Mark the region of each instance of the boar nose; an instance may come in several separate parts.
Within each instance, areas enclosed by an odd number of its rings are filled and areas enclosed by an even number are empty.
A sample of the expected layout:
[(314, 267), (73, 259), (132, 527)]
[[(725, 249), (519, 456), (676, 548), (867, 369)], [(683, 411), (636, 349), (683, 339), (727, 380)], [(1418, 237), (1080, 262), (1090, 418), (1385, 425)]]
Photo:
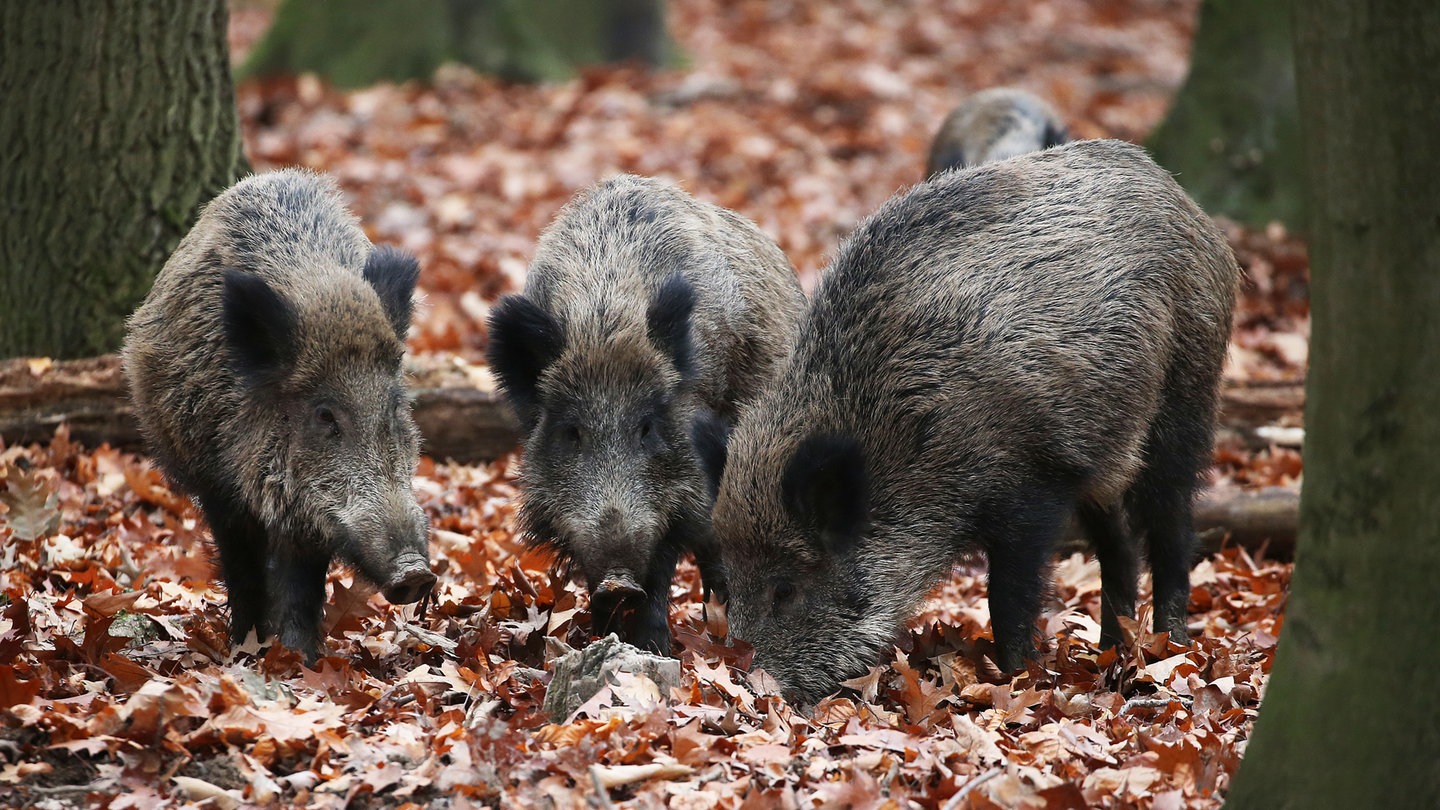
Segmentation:
[(430, 593), (438, 578), (430, 571), (424, 559), (416, 555), (403, 558), (395, 573), (383, 587), (382, 592), (386, 599), (393, 604), (406, 604), (418, 601)]
[(621, 598), (632, 596), (642, 596), (645, 592), (635, 579), (633, 575), (627, 571), (612, 571), (607, 574), (595, 590), (595, 594)]

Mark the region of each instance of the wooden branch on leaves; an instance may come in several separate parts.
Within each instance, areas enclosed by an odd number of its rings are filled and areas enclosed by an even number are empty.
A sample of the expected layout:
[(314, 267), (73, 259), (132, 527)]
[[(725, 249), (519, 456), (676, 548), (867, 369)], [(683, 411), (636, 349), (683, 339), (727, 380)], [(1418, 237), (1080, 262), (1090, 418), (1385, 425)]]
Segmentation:
[[(71, 437), (91, 447), (106, 442), (125, 449), (141, 449), (141, 441), (126, 394), (118, 356), (110, 355), (76, 360), (17, 359), (0, 362), (0, 434), (6, 445), (47, 441), (61, 423), (68, 423)], [(469, 463), (492, 460), (515, 448), (518, 430), (507, 408), (503, 405), (487, 370), (449, 356), (424, 354), (409, 361), (406, 371), (414, 398), (414, 416), (424, 438), (424, 451), (437, 458)], [(1293, 550), (1298, 518), (1298, 493), (1285, 487), (1257, 491), (1215, 490), (1204, 493), (1196, 502), (1196, 528), (1208, 548), (1214, 549), (1226, 536), (1252, 550), (1267, 542), (1269, 553), (1283, 557)], [(1257, 428), (1279, 425), (1299, 426), (1303, 413), (1303, 384), (1227, 384), (1222, 395), (1221, 429), (1243, 436), (1254, 435)]]
[(1199, 494), (1194, 507), (1194, 524), (1201, 543), (1207, 553), (1212, 553), (1226, 542), (1239, 545), (1251, 551), (1264, 547), (1267, 557), (1286, 559), (1293, 557), (1298, 529), (1299, 503), (1300, 494), (1298, 488), (1273, 486), (1255, 490), (1244, 490), (1236, 488), (1212, 489)]
[(1303, 417), (1305, 395), (1304, 382), (1283, 382), (1260, 381), (1241, 383), (1226, 382), (1222, 389), (1220, 424), (1230, 427), (1253, 427), (1269, 425), (1299, 426)]
[(1251, 382), (1242, 384), (1227, 383), (1223, 389), (1216, 444), (1237, 444), (1254, 449), (1264, 448), (1272, 444), (1299, 446), (1303, 436), (1304, 383)]
[[(69, 424), (72, 437), (92, 446), (105, 442), (118, 447), (138, 450), (141, 441), (125, 391), (119, 359), (115, 354), (75, 360), (19, 359), (0, 361), (0, 434), (7, 444), (47, 441), (61, 422)], [(517, 439), (515, 423), (500, 399), (487, 370), (446, 355), (421, 355), (410, 360), (407, 369), (415, 399), (415, 413), (429, 454), (466, 463), (493, 459), (514, 448)], [(1259, 383), (1227, 384), (1222, 391), (1221, 433), (1255, 438), (1257, 428), (1301, 425), (1304, 399), (1303, 383)]]
[[(8, 445), (48, 441), (60, 423), (68, 424), (71, 438), (90, 446), (106, 443), (125, 449), (142, 450), (142, 441), (126, 392), (120, 361), (116, 354), (76, 360), (20, 359), (0, 361), (0, 437)], [(492, 460), (515, 448), (518, 428), (500, 398), (487, 371), (449, 356), (428, 355), (415, 358), (406, 365), (408, 383), (414, 398), (414, 416), (424, 440), (423, 451), (437, 458), (469, 463)]]
[(114, 447), (139, 448), (140, 439), (130, 406), (124, 395), (124, 383), (118, 356), (103, 355), (98, 357), (55, 362), (45, 359), (17, 359), (0, 362), (0, 437), (8, 445), (47, 441), (61, 423), (69, 423), (72, 436), (89, 446), (109, 441)]
[[(1289, 559), (1293, 557), (1298, 530), (1299, 488), (1273, 486), (1255, 490), (1248, 490), (1232, 487), (1202, 491), (1197, 497), (1194, 506), (1194, 527), (1198, 537), (1200, 549), (1211, 555), (1227, 544), (1241, 546), (1253, 554), (1263, 548), (1266, 558)], [(1088, 541), (1080, 534), (1078, 525), (1073, 524), (1060, 549), (1061, 553), (1083, 552), (1089, 549)]]

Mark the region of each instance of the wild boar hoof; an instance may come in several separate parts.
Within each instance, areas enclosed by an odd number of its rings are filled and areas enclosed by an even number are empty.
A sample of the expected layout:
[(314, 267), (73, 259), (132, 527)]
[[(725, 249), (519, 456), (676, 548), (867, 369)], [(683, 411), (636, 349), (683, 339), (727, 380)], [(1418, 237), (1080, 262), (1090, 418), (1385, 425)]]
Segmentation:
[(417, 602), (430, 593), (438, 578), (426, 567), (414, 567), (399, 572), (382, 590), (383, 595), (391, 604), (407, 604)]

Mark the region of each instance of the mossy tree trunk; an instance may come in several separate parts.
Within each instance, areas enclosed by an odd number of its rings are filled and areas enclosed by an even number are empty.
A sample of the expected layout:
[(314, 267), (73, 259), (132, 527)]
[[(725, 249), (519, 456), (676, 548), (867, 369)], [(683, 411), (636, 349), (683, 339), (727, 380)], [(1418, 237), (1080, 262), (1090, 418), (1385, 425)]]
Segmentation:
[(1254, 735), (1226, 805), (1235, 808), (1440, 807), (1440, 649), (1436, 643), (1440, 604), (1435, 595), (1440, 566), (1440, 435), (1440, 245), (1440, 189), (1434, 173), (1440, 162), (1440, 4), (1432, 0), (1295, 0), (1297, 63), (1309, 189), (1313, 335), (1307, 393), (1305, 463), (1299, 549), (1280, 647)]
[(272, 25), (240, 72), (242, 76), (315, 72), (341, 87), (360, 87), (384, 80), (428, 79), (438, 66), (449, 61), (465, 63), (478, 70), (521, 81), (550, 81), (568, 78), (584, 65), (631, 60), (654, 67), (671, 61), (676, 50), (664, 31), (664, 0), (374, 0), (284, 0)]
[(0, 241), (0, 357), (32, 355), (76, 357), (116, 350), (122, 341), (124, 320), (148, 291), (157, 272), (195, 218), (198, 206), (235, 180), (244, 165), (228, 59), (226, 0), (161, 0), (140, 3), (117, 0), (48, 0), (34, 3), (0, 3)]
[(1206, 210), (1259, 226), (1276, 219), (1295, 227), (1302, 226), (1301, 163), (1290, 8), (1287, 0), (1203, 0), (1188, 76), (1161, 126), (1151, 135), (1148, 145), (1159, 163), (1178, 175), (1177, 179)]

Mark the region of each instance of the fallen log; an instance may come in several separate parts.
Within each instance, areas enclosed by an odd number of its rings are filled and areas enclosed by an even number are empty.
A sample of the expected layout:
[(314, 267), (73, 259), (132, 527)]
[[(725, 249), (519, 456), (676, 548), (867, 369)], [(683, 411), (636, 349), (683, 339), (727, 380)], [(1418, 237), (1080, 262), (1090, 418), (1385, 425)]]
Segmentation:
[(108, 442), (113, 446), (138, 450), (140, 437), (130, 406), (124, 395), (124, 382), (118, 356), (104, 355), (97, 357), (53, 362), (48, 359), (16, 359), (0, 362), (0, 437), (8, 445), (48, 441), (60, 424), (68, 422), (73, 439), (90, 446)]
[(1249, 428), (1278, 425), (1286, 427), (1298, 427), (1302, 425), (1305, 396), (1304, 382), (1253, 381), (1241, 383), (1227, 381), (1222, 388), (1220, 422), (1222, 426), (1234, 428)]
[[(129, 450), (140, 450), (143, 444), (125, 388), (120, 362), (116, 354), (75, 360), (19, 359), (0, 361), (0, 436), (6, 445), (48, 441), (60, 423), (68, 424), (71, 438), (91, 447), (103, 443)], [(471, 464), (494, 459), (515, 448), (518, 428), (485, 369), (450, 356), (425, 355), (407, 360), (406, 377), (413, 399), (414, 416), (424, 440), (423, 451), (437, 458)]]
[[(72, 438), (90, 446), (106, 442), (117, 447), (138, 450), (142, 443), (127, 399), (118, 356), (109, 355), (75, 360), (19, 359), (0, 361), (0, 435), (6, 444), (46, 442), (60, 424), (68, 422)], [(468, 463), (491, 460), (513, 449), (517, 442), (516, 424), (499, 396), (487, 370), (450, 355), (420, 355), (407, 360), (407, 376), (414, 398), (414, 415), (425, 441), (424, 451), (436, 458)], [(1221, 436), (1235, 436), (1246, 444), (1263, 446), (1271, 440), (1262, 428), (1269, 426), (1299, 427), (1303, 418), (1304, 384), (1263, 382), (1257, 383), (1227, 383), (1222, 390)]]
[(1255, 490), (1244, 490), (1236, 488), (1213, 489), (1203, 492), (1196, 500), (1194, 512), (1195, 528), (1204, 549), (1210, 554), (1227, 542), (1237, 544), (1252, 552), (1264, 548), (1267, 557), (1285, 559), (1293, 557), (1298, 530), (1300, 494), (1298, 488), (1273, 486)]
[[(1198, 494), (1194, 507), (1194, 526), (1201, 551), (1208, 555), (1216, 552), (1226, 545), (1238, 545), (1253, 554), (1262, 551), (1270, 559), (1293, 559), (1298, 530), (1299, 508), (1299, 488), (1273, 486), (1254, 490), (1226, 487), (1207, 490)], [(1061, 548), (1062, 553), (1084, 552), (1089, 549), (1088, 541), (1081, 535), (1078, 525), (1073, 523)]]
[[(68, 423), (71, 438), (91, 447), (105, 442), (124, 449), (141, 449), (141, 439), (126, 395), (118, 356), (110, 355), (75, 360), (21, 359), (0, 361), (0, 437), (9, 445), (48, 441), (60, 424)], [(414, 415), (424, 440), (423, 451), (437, 458), (473, 464), (494, 459), (515, 448), (518, 429), (486, 369), (449, 355), (422, 355), (407, 360), (406, 375), (414, 400)], [(1298, 521), (1298, 491), (1280, 486), (1253, 491), (1230, 488), (1205, 491), (1195, 502), (1195, 527), (1207, 552), (1217, 550), (1226, 539), (1253, 551), (1265, 546), (1267, 555), (1284, 558), (1293, 553)], [(1265, 425), (1298, 425), (1303, 409), (1303, 384), (1227, 384), (1222, 394), (1222, 429), (1250, 433)]]

